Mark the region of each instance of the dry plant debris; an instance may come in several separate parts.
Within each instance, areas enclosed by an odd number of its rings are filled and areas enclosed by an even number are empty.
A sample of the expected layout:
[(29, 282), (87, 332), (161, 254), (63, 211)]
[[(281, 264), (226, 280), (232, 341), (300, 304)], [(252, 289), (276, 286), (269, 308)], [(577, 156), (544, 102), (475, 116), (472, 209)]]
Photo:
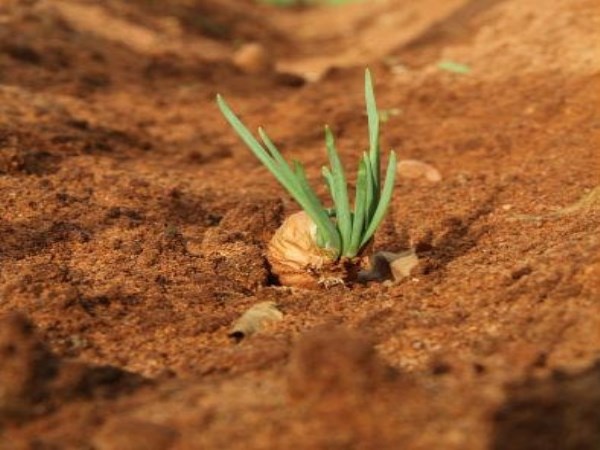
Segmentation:
[(268, 325), (283, 319), (283, 314), (278, 308), (275, 302), (268, 301), (255, 304), (241, 315), (241, 317), (235, 322), (229, 334), (232, 339), (239, 341), (256, 333)]
[(386, 281), (390, 280), (396, 282), (410, 276), (411, 272), (419, 263), (419, 259), (414, 249), (411, 249), (406, 251), (397, 253), (393, 252), (381, 251), (374, 254), (370, 259), (370, 267), (366, 270), (359, 271), (358, 277), (359, 281), (363, 282), (376, 281)]
[(574, 203), (570, 205), (550, 213), (538, 215), (519, 214), (514, 216), (514, 219), (521, 220), (538, 220), (558, 218), (578, 213), (590, 211), (600, 207), (600, 186), (597, 186), (589, 192), (585, 194), (578, 200)]

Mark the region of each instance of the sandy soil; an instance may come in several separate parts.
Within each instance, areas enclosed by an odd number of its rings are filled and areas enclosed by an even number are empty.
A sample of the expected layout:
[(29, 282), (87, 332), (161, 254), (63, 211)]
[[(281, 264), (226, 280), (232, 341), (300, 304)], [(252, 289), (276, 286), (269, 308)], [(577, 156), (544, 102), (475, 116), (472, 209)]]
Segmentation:
[[(600, 443), (600, 11), (597, 0), (384, 0), (353, 4), (343, 8), (276, 9), (240, 0), (176, 0), (168, 1), (6, 0), (0, 6), (0, 450), (9, 449), (379, 449), (599, 449)], [(276, 285), (264, 257), (265, 244), (286, 215), (298, 208), (233, 134), (214, 106), (216, 92), (222, 93), (251, 126), (265, 124), (287, 157), (303, 161), (314, 184), (325, 159), (321, 126), (327, 121), (337, 133), (343, 159), (353, 167), (367, 141), (361, 82), (366, 65), (374, 72), (379, 106), (390, 114), (382, 129), (384, 148), (394, 148), (400, 157), (430, 163), (442, 173), (441, 182), (398, 178), (391, 211), (376, 237), (375, 250), (416, 249), (421, 261), (410, 277), (394, 285), (377, 283), (316, 291), (292, 290)], [(285, 318), (236, 344), (227, 336), (233, 322), (249, 307), (263, 301), (276, 301)], [(253, 74), (233, 63), (236, 50), (249, 41), (261, 44), (277, 70)], [(442, 60), (464, 63), (470, 70), (465, 74), (439, 69)]]

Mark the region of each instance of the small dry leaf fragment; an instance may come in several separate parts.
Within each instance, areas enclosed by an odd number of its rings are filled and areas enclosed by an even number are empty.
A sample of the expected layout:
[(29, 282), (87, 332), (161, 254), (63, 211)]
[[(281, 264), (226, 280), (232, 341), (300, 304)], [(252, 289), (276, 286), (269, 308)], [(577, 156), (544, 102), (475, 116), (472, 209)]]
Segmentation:
[(274, 63), (266, 49), (260, 43), (250, 43), (242, 45), (233, 56), (233, 64), (243, 72), (250, 75), (256, 75), (265, 74), (274, 71)]
[(405, 278), (409, 276), (413, 268), (416, 267), (419, 261), (418, 257), (414, 250), (410, 250), (399, 254), (389, 254), (388, 259), (390, 266), (392, 275), (395, 281)]
[(370, 263), (370, 270), (361, 271), (358, 276), (359, 281), (363, 282), (376, 281), (384, 281), (389, 280), (398, 281), (409, 276), (413, 268), (418, 264), (419, 260), (414, 248), (406, 251), (398, 253), (384, 251), (378, 252), (372, 256)]
[(239, 342), (243, 339), (252, 335), (259, 331), (269, 324), (283, 319), (283, 314), (277, 307), (276, 302), (268, 301), (255, 304), (245, 312), (242, 315), (234, 324), (229, 334), (230, 337)]
[(589, 192), (583, 195), (579, 200), (572, 204), (555, 212), (555, 215), (562, 216), (571, 214), (582, 211), (589, 211), (600, 207), (600, 185), (597, 186)]
[(397, 165), (397, 174), (401, 177), (408, 179), (415, 179), (423, 177), (431, 182), (437, 182), (441, 181), (442, 177), (440, 173), (436, 168), (429, 164), (416, 160), (407, 159), (399, 161)]

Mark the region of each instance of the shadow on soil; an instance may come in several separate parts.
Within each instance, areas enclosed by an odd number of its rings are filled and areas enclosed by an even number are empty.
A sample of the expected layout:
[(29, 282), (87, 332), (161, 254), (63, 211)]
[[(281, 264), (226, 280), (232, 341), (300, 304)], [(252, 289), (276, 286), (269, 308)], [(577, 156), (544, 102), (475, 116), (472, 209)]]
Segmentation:
[(439, 271), (445, 267), (451, 262), (467, 253), (476, 246), (479, 238), (488, 231), (488, 226), (482, 226), (476, 229), (474, 225), (483, 218), (494, 210), (497, 199), (500, 192), (500, 188), (496, 188), (486, 199), (481, 202), (477, 208), (467, 215), (463, 217), (450, 217), (445, 222), (447, 230), (441, 237), (437, 238), (430, 232), (416, 244), (417, 253), (422, 254), (429, 260), (424, 269), (424, 273), (430, 273)]

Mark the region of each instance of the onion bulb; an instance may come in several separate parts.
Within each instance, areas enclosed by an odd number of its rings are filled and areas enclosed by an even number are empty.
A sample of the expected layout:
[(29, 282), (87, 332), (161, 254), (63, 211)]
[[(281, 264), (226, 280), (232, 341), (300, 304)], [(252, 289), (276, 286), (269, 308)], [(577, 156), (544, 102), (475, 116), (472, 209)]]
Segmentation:
[(282, 285), (308, 289), (315, 289), (322, 286), (329, 287), (339, 284), (343, 285), (356, 279), (361, 260), (359, 257), (353, 258), (337, 258), (335, 249), (322, 248), (317, 243), (317, 227), (310, 217), (303, 210), (289, 216), (277, 231), (269, 243), (267, 249), (267, 258), (271, 266), (272, 273), (277, 276)]

